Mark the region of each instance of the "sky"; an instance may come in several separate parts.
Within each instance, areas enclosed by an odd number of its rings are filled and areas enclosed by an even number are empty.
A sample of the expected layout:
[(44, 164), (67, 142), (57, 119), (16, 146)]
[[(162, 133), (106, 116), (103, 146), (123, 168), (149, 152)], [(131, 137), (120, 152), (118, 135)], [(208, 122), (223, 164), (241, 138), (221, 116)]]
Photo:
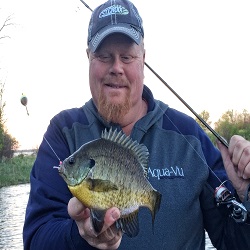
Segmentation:
[[(91, 12), (78, 0), (0, 0), (0, 26), (9, 15), (13, 24), (9, 26), (0, 33), (11, 38), (0, 39), (0, 81), (5, 83), (3, 100), (7, 103), (4, 110), (8, 132), (19, 141), (20, 149), (29, 149), (38, 147), (52, 117), (62, 110), (81, 106), (91, 98), (88, 82), (88, 61), (86, 55), (88, 25)], [(198, 114), (204, 110), (209, 112), (211, 121), (216, 122), (228, 109), (242, 112), (244, 108), (250, 112), (249, 92), (250, 76), (250, 38), (249, 34), (250, 18), (250, 1), (214, 0), (207, 1), (199, 0), (163, 0), (156, 2), (152, 1), (132, 0), (142, 16), (145, 35), (146, 61)], [(165, 102), (171, 107), (193, 116), (185, 106), (145, 67), (145, 79), (144, 83), (150, 87), (155, 97)], [(20, 99), (23, 92), (28, 98), (29, 117), (21, 104)], [(99, 0), (86, 0), (87, 4), (93, 9), (103, 2)]]

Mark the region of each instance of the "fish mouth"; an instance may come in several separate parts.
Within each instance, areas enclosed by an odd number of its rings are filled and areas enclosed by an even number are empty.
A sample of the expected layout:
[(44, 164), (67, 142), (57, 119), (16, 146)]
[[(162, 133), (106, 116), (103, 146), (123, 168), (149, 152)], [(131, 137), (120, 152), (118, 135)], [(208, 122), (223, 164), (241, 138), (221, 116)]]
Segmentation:
[(58, 172), (61, 177), (67, 182), (68, 182), (67, 174), (66, 173), (66, 169), (63, 165), (59, 165)]
[(59, 165), (58, 171), (61, 176), (65, 179), (66, 177), (65, 171), (65, 167), (63, 165)]
[(78, 182), (74, 177), (70, 176), (67, 175), (64, 170), (65, 170), (64, 166), (62, 169), (61, 167), (57, 170), (59, 170), (59, 174), (64, 180), (67, 184), (69, 186), (75, 186), (79, 184), (79, 180)]

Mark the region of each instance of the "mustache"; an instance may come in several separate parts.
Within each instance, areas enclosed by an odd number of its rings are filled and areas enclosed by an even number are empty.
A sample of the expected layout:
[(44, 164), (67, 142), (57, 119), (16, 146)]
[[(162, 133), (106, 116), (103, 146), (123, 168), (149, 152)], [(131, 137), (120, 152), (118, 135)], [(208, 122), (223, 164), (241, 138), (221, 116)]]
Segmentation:
[(131, 84), (130, 83), (127, 79), (123, 79), (125, 78), (121, 76), (107, 76), (103, 79), (103, 83), (106, 85), (110, 85), (116, 87), (116, 86), (123, 87), (130, 87)]

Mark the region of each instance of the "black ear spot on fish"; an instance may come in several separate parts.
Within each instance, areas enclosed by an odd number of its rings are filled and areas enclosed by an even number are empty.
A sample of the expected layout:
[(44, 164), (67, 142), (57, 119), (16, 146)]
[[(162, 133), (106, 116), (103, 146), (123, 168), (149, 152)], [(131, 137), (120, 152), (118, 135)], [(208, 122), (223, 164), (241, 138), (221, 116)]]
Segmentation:
[(94, 159), (90, 159), (90, 163), (89, 168), (93, 168), (95, 165), (95, 160)]
[(75, 158), (74, 157), (70, 157), (69, 162), (70, 165), (73, 165), (75, 162)]

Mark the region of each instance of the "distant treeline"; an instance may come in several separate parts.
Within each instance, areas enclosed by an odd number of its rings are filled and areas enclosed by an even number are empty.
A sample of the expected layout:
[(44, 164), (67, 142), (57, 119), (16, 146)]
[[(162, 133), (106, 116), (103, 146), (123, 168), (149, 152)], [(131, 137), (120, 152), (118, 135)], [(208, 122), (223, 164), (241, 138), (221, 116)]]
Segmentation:
[[(245, 139), (250, 140), (250, 116), (249, 112), (245, 109), (240, 113), (234, 110), (229, 110), (227, 111), (220, 117), (218, 121), (214, 123), (214, 130), (229, 142), (230, 138), (234, 135), (240, 135), (244, 137)], [(215, 137), (196, 117), (196, 120), (208, 135), (212, 141), (214, 143), (215, 143), (217, 139)], [(209, 120), (210, 116), (209, 112), (208, 112), (204, 110), (199, 114), (211, 127), (211, 121)]]

